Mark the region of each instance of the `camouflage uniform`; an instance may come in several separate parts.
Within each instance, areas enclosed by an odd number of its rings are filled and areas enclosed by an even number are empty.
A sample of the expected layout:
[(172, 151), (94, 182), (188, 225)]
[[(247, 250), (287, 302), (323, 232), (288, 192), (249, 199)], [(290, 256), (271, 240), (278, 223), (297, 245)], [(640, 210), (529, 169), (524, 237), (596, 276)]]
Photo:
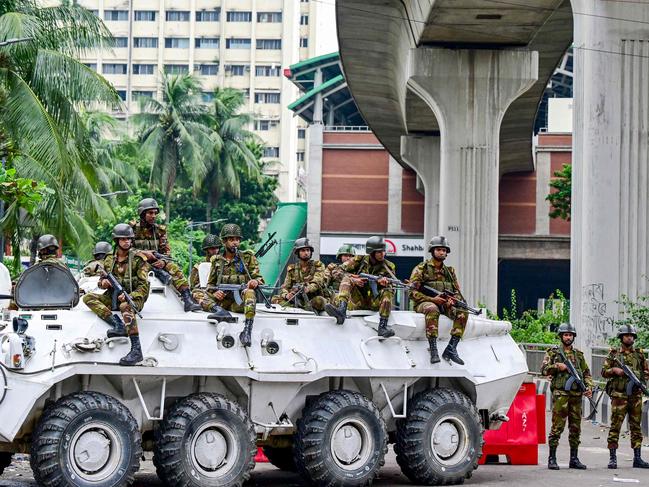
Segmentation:
[(612, 374), (610, 369), (621, 366), (616, 360), (622, 353), (626, 364), (643, 383), (649, 376), (649, 367), (642, 349), (620, 347), (611, 349), (602, 367), (602, 376), (607, 378), (606, 391), (611, 399), (611, 418), (610, 429), (607, 442), (609, 449), (617, 449), (621, 427), (627, 413), (629, 427), (631, 434), (631, 444), (633, 449), (640, 448), (643, 438), (641, 428), (642, 404), (642, 393), (638, 388), (628, 397), (626, 393), (626, 387), (629, 379), (625, 376), (619, 376)]
[[(272, 302), (284, 306), (296, 306), (295, 299), (291, 301), (287, 301), (287, 296), (296, 285), (306, 283), (305, 290), (309, 299), (310, 305), (315, 311), (323, 311), (327, 301), (324, 295), (326, 284), (325, 268), (322, 262), (314, 260), (310, 260), (306, 262), (306, 270), (302, 270), (301, 261), (294, 264), (290, 264), (287, 269), (286, 277), (279, 295), (273, 297)], [(302, 309), (306, 306), (303, 303), (298, 301)]]
[[(449, 309), (443, 306), (441, 308), (432, 301), (433, 298), (420, 291), (414, 290), (409, 294), (413, 302), (415, 311), (425, 315), (426, 331), (427, 338), (438, 338), (438, 331), (439, 317), (442, 313), (453, 321), (453, 326), (451, 330), (451, 336), (462, 337), (468, 320), (468, 314), (454, 307)], [(413, 270), (410, 279), (410, 283), (425, 285), (440, 291), (447, 291), (460, 300), (464, 301), (454, 268), (446, 266), (440, 261), (430, 259), (416, 266)]]
[(371, 263), (369, 254), (364, 256), (356, 256), (344, 263), (340, 265), (333, 275), (336, 278), (341, 279), (340, 290), (336, 300), (338, 304), (342, 299), (348, 303), (347, 309), (352, 310), (356, 310), (363, 309), (367, 310), (378, 311), (381, 318), (388, 318), (391, 312), (394, 295), (393, 291), (389, 288), (383, 288), (379, 286), (379, 293), (377, 297), (373, 296), (368, 282), (364, 287), (353, 286), (349, 276), (343, 274), (348, 273), (356, 274), (364, 273), (388, 277), (393, 277), (396, 269), (394, 264), (387, 260), (381, 262)]
[[(203, 310), (210, 311), (211, 307), (214, 302), (207, 298), (208, 294), (206, 293), (205, 289), (200, 286), (199, 271), (199, 266), (202, 262), (194, 264), (192, 268), (189, 281), (193, 296), (194, 300), (200, 304)], [(211, 259), (208, 255), (203, 262), (212, 262)]]
[(100, 274), (100, 269), (103, 265), (104, 260), (96, 259), (91, 261), (83, 268), (82, 272), (84, 276), (88, 277), (99, 276)]
[[(244, 284), (253, 279), (257, 280), (260, 284), (263, 284), (263, 279), (260, 273), (258, 262), (252, 251), (239, 251), (240, 258), (236, 257), (230, 261), (225, 258), (223, 254), (217, 254), (211, 258), (211, 266), (208, 281), (208, 289), (210, 291), (206, 296), (204, 301), (209, 304), (203, 304), (201, 306), (210, 308), (214, 305), (218, 305), (229, 311), (243, 313), (247, 319), (251, 319), (255, 317), (256, 295), (255, 290), (246, 288), (242, 294), (244, 302), (242, 305), (238, 305), (235, 301), (231, 293), (227, 293), (224, 299), (220, 302), (216, 300), (210, 286), (215, 286), (219, 284)], [(241, 262), (241, 258), (245, 265), (245, 269)], [(245, 273), (246, 268), (249, 274)]]
[(344, 276), (344, 271), (339, 272), (340, 267), (341, 269), (342, 264), (332, 262), (327, 265), (325, 272), (325, 276), (327, 284), (327, 288), (329, 292), (329, 296), (332, 297), (339, 291), (340, 285)]
[[(115, 254), (109, 254), (104, 261), (106, 271), (111, 272), (132, 298), (139, 311), (141, 311), (148, 297), (150, 288), (148, 278), (150, 267), (143, 255), (130, 251), (128, 259), (118, 264)], [(100, 293), (91, 293), (84, 295), (83, 300), (88, 307), (105, 321), (110, 320), (113, 311), (118, 311), (111, 309), (112, 303), (112, 288)], [(119, 310), (122, 314), (128, 335), (139, 335), (135, 313), (131, 307), (126, 301), (122, 302), (118, 301)]]
[[(542, 375), (551, 376), (551, 388), (553, 401), (552, 412), (552, 424), (548, 439), (548, 446), (552, 448), (557, 447), (567, 419), (569, 427), (569, 444), (572, 449), (576, 449), (580, 443), (583, 392), (579, 390), (575, 382), (570, 391), (565, 391), (564, 388), (570, 376), (568, 371), (559, 371), (556, 363), (563, 362), (556, 347), (548, 350), (545, 355), (541, 369)], [(574, 364), (576, 370), (581, 374), (586, 385), (591, 390), (594, 386), (590, 371), (582, 352), (571, 346), (568, 350), (564, 349), (564, 356)]]

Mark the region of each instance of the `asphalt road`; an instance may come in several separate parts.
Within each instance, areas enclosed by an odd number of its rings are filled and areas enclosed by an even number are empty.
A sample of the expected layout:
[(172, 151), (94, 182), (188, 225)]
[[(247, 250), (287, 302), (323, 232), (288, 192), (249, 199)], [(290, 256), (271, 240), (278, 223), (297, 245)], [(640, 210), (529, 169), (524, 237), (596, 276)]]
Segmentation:
[[(562, 469), (557, 472), (548, 471), (545, 465), (547, 458), (547, 445), (540, 445), (539, 450), (539, 466), (484, 465), (479, 467), (465, 485), (478, 485), (482, 487), (492, 487), (510, 485), (530, 487), (545, 487), (549, 485), (569, 487), (619, 487), (624, 484), (631, 486), (649, 486), (649, 470), (632, 469), (632, 451), (629, 445), (628, 435), (623, 436), (618, 454), (619, 467), (616, 471), (606, 469), (608, 461), (608, 451), (605, 444), (607, 429), (584, 422), (582, 430), (582, 446), (580, 450), (580, 458), (589, 468), (585, 471), (568, 470), (567, 466), (569, 454), (566, 431), (558, 453), (558, 460)], [(268, 464), (258, 464), (253, 473), (250, 485), (269, 487), (302, 486), (299, 476), (283, 472)], [(30, 473), (28, 456), (20, 455), (14, 457), (14, 461), (0, 478), (0, 487), (19, 487), (36, 486)], [(375, 486), (401, 486), (411, 485), (406, 477), (401, 474), (391, 448), (385, 465)], [(163, 485), (157, 478), (148, 454), (148, 460), (142, 464), (134, 485), (138, 487), (157, 487)], [(643, 457), (649, 461), (649, 441), (643, 447)]]

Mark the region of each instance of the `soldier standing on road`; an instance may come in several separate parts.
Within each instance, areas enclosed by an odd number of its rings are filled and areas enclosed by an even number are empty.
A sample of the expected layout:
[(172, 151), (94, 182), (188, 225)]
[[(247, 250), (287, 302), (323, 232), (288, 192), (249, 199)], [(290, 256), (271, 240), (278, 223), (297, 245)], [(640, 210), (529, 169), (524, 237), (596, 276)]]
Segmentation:
[[(148, 298), (150, 288), (148, 278), (150, 268), (145, 255), (132, 249), (133, 241), (135, 236), (131, 227), (127, 224), (116, 224), (112, 234), (115, 245), (115, 253), (108, 254), (104, 261), (104, 269), (108, 272), (112, 273), (132, 299), (140, 312)], [(96, 314), (112, 327), (106, 332), (109, 338), (115, 337), (128, 336), (131, 343), (131, 351), (119, 361), (119, 365), (132, 366), (143, 360), (135, 312), (126, 300), (123, 293), (117, 298), (119, 310), (122, 314), (123, 320), (113, 313), (112, 304), (112, 294), (110, 283), (107, 279), (100, 279), (98, 284), (101, 289), (108, 289), (103, 293), (87, 293), (83, 298), (84, 303)]]
[(87, 264), (82, 271), (84, 276), (89, 277), (98, 276), (102, 273), (100, 271), (103, 266), (103, 262), (107, 254), (112, 253), (112, 247), (110, 243), (103, 241), (96, 243), (93, 252), (93, 257), (94, 259)]
[(570, 323), (564, 323), (559, 326), (558, 334), (562, 344), (560, 345), (566, 358), (572, 362), (576, 370), (581, 374), (588, 389), (583, 393), (575, 382), (570, 391), (565, 391), (565, 386), (570, 376), (567, 366), (562, 360), (557, 347), (551, 348), (546, 352), (541, 369), (542, 375), (551, 376), (551, 388), (553, 400), (552, 413), (552, 425), (548, 440), (549, 450), (548, 469), (560, 470), (556, 460), (556, 452), (560, 438), (565, 426), (566, 419), (568, 419), (570, 452), (569, 468), (580, 469), (588, 468), (578, 459), (578, 449), (580, 441), (582, 410), (582, 396), (592, 397), (593, 382), (589, 368), (582, 352), (574, 347), (573, 343), (576, 336), (576, 330)]
[(634, 453), (633, 468), (649, 468), (649, 464), (641, 458), (641, 449), (643, 436), (641, 429), (642, 403), (642, 392), (639, 388), (635, 388), (631, 395), (627, 395), (628, 378), (621, 367), (620, 358), (630, 368), (643, 384), (649, 376), (649, 366), (642, 349), (633, 348), (637, 333), (635, 327), (631, 325), (622, 325), (618, 332), (618, 338), (621, 343), (620, 347), (611, 349), (603, 365), (602, 372), (602, 377), (607, 378), (606, 391), (611, 399), (611, 425), (607, 441), (610, 454), (609, 469), (617, 469), (616, 451), (618, 447), (619, 435), (623, 421), (628, 413), (628, 422), (631, 435), (630, 439)]
[(239, 340), (245, 348), (251, 345), (251, 336), (256, 310), (256, 297), (255, 290), (263, 281), (255, 254), (251, 251), (238, 251), (241, 243), (241, 228), (235, 224), (228, 223), (221, 228), (220, 238), (224, 248), (224, 253), (213, 256), (211, 260), (211, 267), (208, 282), (208, 288), (222, 284), (246, 284), (246, 288), (243, 293), (243, 302), (241, 306), (236, 303), (232, 294), (220, 290), (209, 292), (206, 298), (210, 298), (211, 303), (217, 304), (226, 310), (245, 314), (245, 322), (244, 329), (239, 336)]
[[(366, 243), (366, 255), (353, 257), (339, 267), (333, 274), (334, 278), (341, 278), (340, 291), (336, 299), (337, 307), (329, 303), (325, 307), (326, 312), (331, 316), (336, 317), (337, 324), (343, 324), (346, 317), (347, 309), (353, 310), (366, 309), (379, 312), (380, 317), (378, 331), (379, 336), (386, 338), (394, 336), (394, 330), (388, 327), (388, 320), (390, 315), (394, 293), (389, 287), (388, 278), (395, 278), (395, 265), (386, 259), (386, 245), (384, 239), (379, 236), (371, 236)], [(378, 296), (373, 296), (367, 279), (354, 276), (361, 273), (383, 276), (377, 283), (380, 289)]]
[[(336, 258), (339, 263), (331, 262), (326, 268), (325, 275), (327, 282), (327, 289), (328, 287), (330, 297), (333, 298), (338, 291), (344, 275), (342, 272), (338, 273), (336, 272), (344, 263), (353, 258), (356, 254), (354, 247), (349, 244), (343, 244), (337, 251)], [(338, 278), (334, 277), (334, 274), (338, 274)]]
[(432, 364), (440, 362), (437, 348), (438, 328), (440, 314), (444, 315), (453, 321), (450, 340), (442, 355), (445, 360), (449, 360), (464, 366), (464, 362), (458, 355), (457, 346), (464, 333), (468, 317), (466, 313), (453, 306), (454, 302), (453, 298), (433, 297), (427, 295), (417, 289), (425, 285), (440, 291), (446, 291), (457, 299), (464, 301), (454, 268), (445, 265), (444, 261), (451, 250), (446, 238), (442, 236), (436, 236), (431, 239), (428, 250), (432, 254), (432, 258), (416, 266), (411, 273), (410, 283), (416, 288), (411, 293), (415, 311), (425, 315), (426, 333), (429, 342), (430, 360)]
[[(311, 259), (314, 249), (307, 238), (300, 238), (295, 241), (293, 253), (298, 257), (298, 262), (294, 264), (290, 264), (287, 269), (286, 276), (279, 295), (273, 297), (272, 302), (284, 306), (288, 306), (299, 307), (305, 309), (309, 307), (316, 311), (323, 312), (327, 301), (324, 295), (326, 288), (326, 280), (324, 264), (320, 261)], [(304, 291), (308, 300), (308, 305), (304, 302), (295, 303), (296, 293), (295, 286), (304, 285)]]
[(146, 197), (139, 202), (138, 207), (139, 221), (131, 223), (135, 236), (135, 248), (147, 257), (149, 263), (155, 268), (164, 270), (171, 275), (173, 287), (179, 292), (184, 305), (184, 311), (201, 311), (201, 306), (195, 302), (191, 294), (189, 284), (182, 271), (178, 265), (172, 261), (156, 258), (153, 253), (156, 252), (170, 257), (171, 252), (166, 233), (166, 227), (155, 222), (160, 209), (155, 199)]

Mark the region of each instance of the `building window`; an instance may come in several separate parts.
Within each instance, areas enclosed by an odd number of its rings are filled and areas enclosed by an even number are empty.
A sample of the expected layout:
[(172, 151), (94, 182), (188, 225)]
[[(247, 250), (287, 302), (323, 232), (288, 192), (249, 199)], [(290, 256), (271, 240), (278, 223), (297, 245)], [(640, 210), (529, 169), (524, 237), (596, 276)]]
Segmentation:
[(310, 1), (308, 0), (301, 0), (301, 3), (307, 3)]
[(300, 25), (308, 25), (309, 23), (309, 16), (305, 14), (302, 14), (300, 17)]
[(116, 90), (116, 91), (119, 97), (122, 101), (125, 101), (126, 99), (126, 90), (118, 90), (120, 89)]
[(220, 8), (215, 10), (203, 11), (196, 11), (196, 22), (218, 22), (220, 19)]
[(226, 40), (226, 49), (250, 49), (251, 45), (251, 40), (248, 38), (230, 38)]
[(256, 42), (256, 48), (262, 50), (280, 50), (282, 46), (281, 39), (258, 39)]
[(266, 104), (276, 104), (280, 103), (280, 92), (256, 92), (255, 95), (255, 103)]
[(255, 76), (280, 76), (280, 66), (271, 66), (257, 65), (255, 68)]
[(202, 92), (201, 94), (201, 98), (204, 103), (209, 103), (213, 101), (214, 99), (214, 93), (212, 92)]
[(182, 64), (165, 64), (164, 66), (164, 70), (165, 74), (179, 75), (182, 74), (188, 74), (189, 70), (188, 65)]
[(95, 9), (91, 9), (93, 10), (89, 10), (93, 15), (99, 17), (99, 11)]
[(132, 66), (134, 75), (153, 75), (155, 70), (156, 65), (154, 64), (133, 64)]
[(228, 11), (227, 14), (227, 22), (251, 22), (252, 18), (252, 13), (249, 11)]
[(282, 12), (257, 12), (257, 23), (278, 23), (282, 22)]
[(213, 75), (217, 75), (218, 73), (218, 64), (202, 64), (198, 66), (197, 67), (196, 71), (199, 71), (200, 75), (206, 76)]
[(165, 48), (169, 48), (188, 49), (189, 47), (189, 38), (165, 38)]
[(128, 47), (128, 37), (116, 37), (114, 38), (115, 42), (114, 47), (117, 48), (124, 48)]
[(118, 74), (120, 75), (127, 74), (127, 64), (115, 63), (104, 63), (102, 67), (102, 74)]
[(188, 22), (190, 19), (190, 11), (166, 11), (165, 16), (166, 21), (177, 21)]
[(104, 10), (104, 20), (109, 21), (128, 21), (128, 10)]
[(304, 162), (305, 158), (305, 152), (303, 151), (298, 151), (297, 153), (296, 151), (296, 156), (297, 162)]
[(263, 157), (272, 157), (276, 158), (279, 157), (279, 147), (264, 147), (263, 152)]
[(143, 91), (139, 90), (141, 91), (132, 91), (131, 94), (133, 100), (137, 100), (139, 98), (153, 98), (156, 92), (152, 91)]
[(303, 48), (308, 48), (308, 40), (310, 40), (306, 37), (302, 37), (301, 39), (300, 37), (300, 47)]
[(154, 37), (136, 37), (133, 39), (135, 48), (158, 48), (158, 38)]
[(229, 72), (231, 76), (243, 76), (245, 75), (246, 67), (245, 65), (226, 65), (226, 66), (225, 70)]
[(96, 71), (97, 69), (97, 64), (95, 63), (84, 63), (88, 68), (93, 70)]
[(195, 47), (197, 48), (218, 49), (219, 47), (219, 38), (196, 38), (195, 41)]
[(139, 10), (134, 12), (134, 17), (135, 21), (155, 21), (157, 17), (157, 13), (156, 11), (148, 10)]
[(278, 120), (264, 120), (258, 119), (260, 120), (255, 120), (254, 125), (254, 130), (261, 131), (267, 131), (278, 126), (279, 122)]
[(297, 133), (298, 140), (299, 139), (305, 139), (306, 131), (306, 129), (304, 128), (298, 128)]

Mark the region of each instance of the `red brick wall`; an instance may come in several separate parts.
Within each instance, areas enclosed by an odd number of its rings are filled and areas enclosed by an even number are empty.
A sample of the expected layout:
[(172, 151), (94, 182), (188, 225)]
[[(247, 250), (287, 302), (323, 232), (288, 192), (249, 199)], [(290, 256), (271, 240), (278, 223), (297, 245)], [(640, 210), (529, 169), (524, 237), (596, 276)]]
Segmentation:
[(499, 234), (527, 235), (536, 233), (536, 172), (519, 172), (504, 175), (500, 180), (499, 193)]
[(404, 169), (402, 181), (402, 204), (401, 213), (402, 231), (409, 233), (419, 233), (423, 234), (424, 230), (424, 196), (417, 190), (416, 185), (417, 178), (416, 173), (412, 170)]

